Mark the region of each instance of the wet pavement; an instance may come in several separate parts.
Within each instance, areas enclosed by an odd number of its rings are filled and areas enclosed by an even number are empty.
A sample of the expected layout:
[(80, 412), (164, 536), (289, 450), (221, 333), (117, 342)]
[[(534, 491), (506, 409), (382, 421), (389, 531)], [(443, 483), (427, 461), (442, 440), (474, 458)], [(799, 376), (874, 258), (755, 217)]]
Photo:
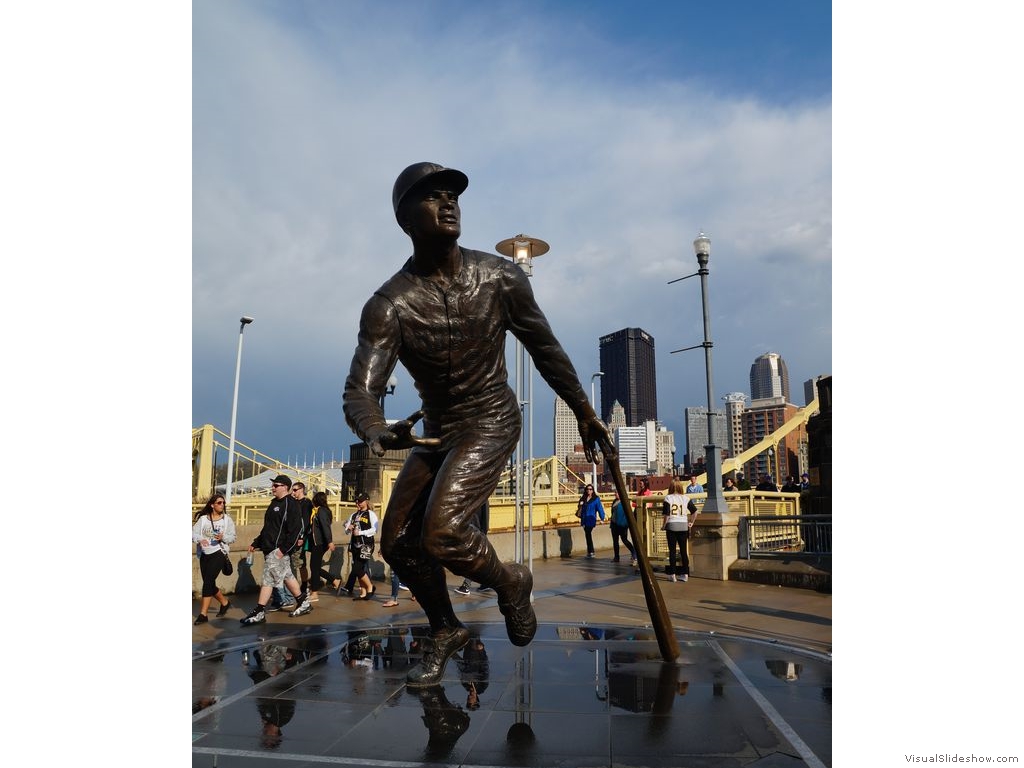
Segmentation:
[(534, 606), (541, 623), (533, 643), (522, 649), (510, 644), (492, 593), (452, 594), (454, 605), (473, 635), (469, 644), (448, 663), (442, 684), (421, 690), (405, 686), (405, 672), (416, 663), (427, 628), (422, 613), (403, 590), (398, 608), (383, 608), (385, 585), (377, 583), (377, 598), (364, 602), (324, 592), (312, 613), (293, 619), (283, 612), (269, 614), (265, 624), (245, 628), (238, 623), (256, 595), (233, 595), (230, 615), (193, 629), (193, 766), (279, 765), (413, 766), (427, 764), (459, 766), (830, 766), (832, 761), (831, 688), (831, 597), (805, 590), (695, 579), (675, 585), (657, 574), (682, 652), (676, 663), (664, 664), (648, 617), (639, 578), (629, 568), (604, 559), (535, 561)]

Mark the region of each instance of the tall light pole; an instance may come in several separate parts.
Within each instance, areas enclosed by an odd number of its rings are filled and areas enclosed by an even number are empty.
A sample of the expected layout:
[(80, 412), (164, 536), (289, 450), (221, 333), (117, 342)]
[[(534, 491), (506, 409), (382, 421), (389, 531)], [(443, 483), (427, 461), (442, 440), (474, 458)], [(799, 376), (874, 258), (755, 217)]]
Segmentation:
[[(592, 406), (598, 417), (603, 419), (597, 404), (595, 391), (595, 383), (596, 379), (604, 376), (604, 372), (600, 371), (592, 374), (591, 381), (591, 394)], [(592, 481), (595, 490), (595, 494), (599, 493), (599, 488), (597, 478), (596, 457), (592, 464)]]
[[(522, 422), (517, 458), (516, 477), (516, 523), (515, 558), (517, 563), (523, 563), (525, 553), (532, 572), (532, 543), (533, 491), (532, 465), (533, 461), (532, 408), (532, 362), (522, 343), (516, 338), (515, 393), (521, 410)], [(509, 258), (523, 270), (527, 277), (532, 277), (532, 259), (549, 252), (550, 247), (544, 240), (520, 234), (495, 244), (495, 249), (501, 254)], [(524, 516), (527, 517), (529, 534), (524, 545)], [(523, 458), (528, 448), (528, 458), (525, 463)]]
[(396, 389), (398, 381), (397, 377), (393, 373), (389, 378), (386, 387), (382, 392), (380, 398), (380, 406), (383, 413), (384, 410), (384, 405), (386, 396), (393, 395)]
[(722, 493), (721, 484), (721, 473), (722, 465), (719, 447), (714, 444), (713, 420), (714, 416), (712, 349), (708, 300), (707, 279), (709, 272), (708, 266), (710, 254), (710, 239), (701, 230), (693, 244), (699, 268), (698, 272), (669, 282), (670, 284), (696, 275), (700, 275), (703, 318), (704, 341), (700, 344), (674, 351), (678, 352), (703, 346), (705, 353), (708, 431), (708, 443), (705, 447), (705, 463), (707, 468), (706, 499), (701, 513), (725, 514), (729, 509)]
[(230, 504), (231, 498), (236, 419), (243, 337), (245, 325), (255, 322), (253, 318), (243, 315), (240, 319), (240, 327), (237, 354), (230, 432), (225, 495), (225, 509)]

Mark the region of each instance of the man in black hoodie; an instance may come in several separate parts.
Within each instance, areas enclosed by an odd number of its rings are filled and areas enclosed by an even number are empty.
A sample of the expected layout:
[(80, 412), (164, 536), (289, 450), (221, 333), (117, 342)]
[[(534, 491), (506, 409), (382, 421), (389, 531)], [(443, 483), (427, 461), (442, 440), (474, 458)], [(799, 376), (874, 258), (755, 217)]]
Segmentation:
[(262, 529), (247, 549), (250, 553), (258, 549), (264, 554), (264, 565), (258, 603), (249, 615), (240, 621), (244, 626), (266, 622), (265, 610), (274, 588), (283, 584), (296, 599), (298, 607), (288, 615), (295, 617), (311, 612), (312, 607), (291, 569), (291, 552), (301, 545), (303, 530), (302, 511), (298, 500), (290, 495), (291, 481), (287, 476), (279, 475), (272, 482), (272, 492), (274, 496), (267, 508)]

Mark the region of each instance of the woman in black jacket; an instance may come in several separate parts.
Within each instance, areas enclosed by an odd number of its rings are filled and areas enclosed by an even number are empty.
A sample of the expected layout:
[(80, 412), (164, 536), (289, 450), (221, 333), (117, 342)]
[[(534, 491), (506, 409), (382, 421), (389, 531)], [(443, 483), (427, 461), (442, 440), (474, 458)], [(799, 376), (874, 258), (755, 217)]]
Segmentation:
[(312, 502), (313, 507), (308, 522), (309, 537), (308, 541), (310, 556), (310, 602), (315, 602), (319, 599), (317, 593), (324, 583), (333, 581), (329, 571), (323, 567), (324, 556), (334, 552), (335, 547), (332, 534), (332, 512), (327, 503), (326, 492), (320, 491), (313, 495)]

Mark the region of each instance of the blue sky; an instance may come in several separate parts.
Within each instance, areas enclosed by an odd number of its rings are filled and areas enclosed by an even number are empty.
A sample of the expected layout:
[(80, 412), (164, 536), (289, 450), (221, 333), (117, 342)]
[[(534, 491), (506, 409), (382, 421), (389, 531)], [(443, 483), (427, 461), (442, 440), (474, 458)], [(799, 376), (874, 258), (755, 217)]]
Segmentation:
[[(641, 326), (656, 338), (660, 419), (683, 439), (683, 407), (707, 404), (701, 351), (669, 355), (702, 339), (698, 281), (666, 284), (697, 269), (691, 242), (701, 228), (713, 239), (710, 285), (716, 395), (748, 390), (749, 366), (761, 352), (778, 351), (789, 365), (793, 399), (802, 405), (802, 381), (831, 371), (831, 16), (828, 4), (806, 2), (712, 4), (567, 2), (479, 3), (446, 2), (338, 3), (217, 2), (193, 5), (193, 426), (208, 422), (229, 431), (239, 316), (255, 317), (245, 334), (236, 439), (281, 459), (345, 458), (354, 439), (343, 423), (339, 396), (354, 346), (357, 317), (364, 300), (409, 256), (409, 241), (394, 223), (389, 200), (393, 180), (407, 164), (426, 159), (461, 169), (471, 178), (463, 203), (463, 246), (492, 251), (498, 241), (522, 232), (548, 241), (552, 251), (535, 262), (534, 291), (586, 387), (598, 364), (597, 337), (624, 327)], [(535, 455), (550, 453), (553, 393), (537, 376), (534, 386)], [(409, 414), (419, 405), (407, 374), (400, 367), (398, 390), (387, 402), (389, 417)]]

